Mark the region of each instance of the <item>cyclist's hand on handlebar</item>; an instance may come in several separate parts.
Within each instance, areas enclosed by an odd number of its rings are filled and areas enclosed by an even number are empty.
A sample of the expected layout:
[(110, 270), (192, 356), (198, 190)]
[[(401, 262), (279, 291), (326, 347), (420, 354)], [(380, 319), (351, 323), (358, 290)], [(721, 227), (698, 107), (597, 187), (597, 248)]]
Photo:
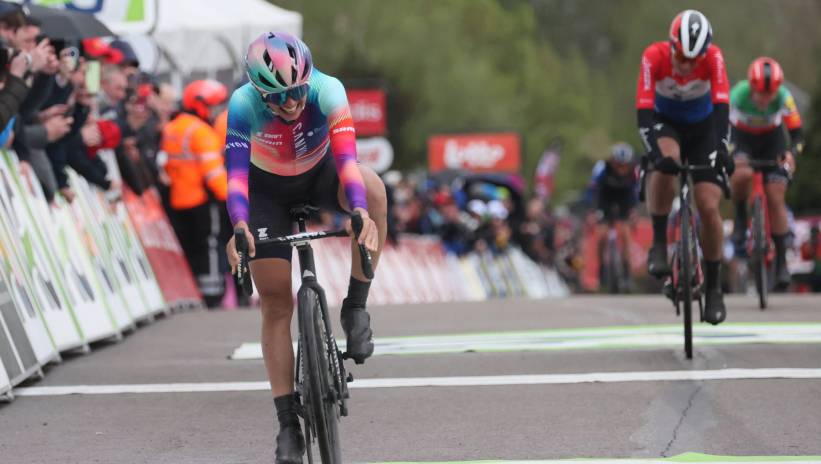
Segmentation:
[[(239, 265), (240, 258), (236, 248), (234, 236), (233, 235), (226, 245), (226, 251), (228, 260), (232, 274), (236, 274), (238, 263)], [(249, 249), (249, 257), (255, 256), (255, 246), (254, 239), (249, 230), (247, 223), (241, 221), (236, 224), (235, 228), (242, 228), (245, 232), (246, 237)]]
[(790, 176), (794, 173), (795, 167), (795, 160), (792, 152), (788, 150), (784, 154), (780, 162), (781, 166)]
[[(361, 215), (363, 222), (363, 227), (358, 240), (359, 243), (364, 245), (370, 252), (374, 252), (378, 251), (378, 245), (379, 239), (378, 234), (378, 230), (374, 221), (369, 216), (367, 210), (360, 208), (355, 208), (353, 211)], [(353, 233), (349, 221), (347, 228), (348, 232), (353, 236)]]

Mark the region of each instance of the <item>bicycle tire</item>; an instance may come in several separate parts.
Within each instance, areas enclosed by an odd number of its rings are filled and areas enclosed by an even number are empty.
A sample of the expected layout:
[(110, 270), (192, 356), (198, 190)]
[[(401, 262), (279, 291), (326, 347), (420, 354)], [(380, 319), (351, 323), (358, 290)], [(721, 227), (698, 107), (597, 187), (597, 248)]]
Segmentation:
[(606, 270), (608, 283), (608, 289), (610, 294), (620, 294), (620, 277), (618, 267), (620, 266), (618, 254), (619, 253), (616, 241), (608, 239), (608, 245), (607, 249), (608, 261)]
[(306, 412), (311, 415), (311, 421), (322, 464), (342, 464), (338, 430), (339, 408), (336, 394), (332, 388), (333, 380), (332, 368), (329, 358), (324, 313), (319, 293), (311, 287), (303, 287), (299, 293), (298, 303), (300, 334), (303, 344), (305, 362), (303, 387), (307, 390), (305, 401), (310, 402)]
[(753, 216), (752, 220), (753, 234), (753, 248), (751, 261), (754, 269), (754, 276), (756, 289), (759, 297), (759, 306), (761, 310), (767, 309), (768, 301), (768, 288), (766, 263), (767, 247), (767, 239), (765, 231), (765, 225), (761, 198), (755, 198), (753, 205)]
[(683, 313), (684, 335), (684, 342), (685, 354), (687, 359), (692, 359), (693, 348), (692, 333), (692, 292), (693, 270), (692, 262), (693, 258), (691, 238), (691, 227), (689, 206), (685, 204), (681, 206), (681, 239), (679, 244), (680, 250), (678, 258), (680, 267), (678, 281), (680, 287)]

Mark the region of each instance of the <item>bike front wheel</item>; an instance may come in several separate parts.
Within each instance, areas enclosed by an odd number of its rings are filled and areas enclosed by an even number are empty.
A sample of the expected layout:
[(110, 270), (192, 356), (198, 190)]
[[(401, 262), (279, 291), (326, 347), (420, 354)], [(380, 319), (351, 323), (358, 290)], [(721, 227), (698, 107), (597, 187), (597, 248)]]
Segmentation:
[(756, 289), (759, 297), (759, 307), (763, 310), (768, 306), (768, 284), (766, 262), (766, 258), (768, 250), (767, 238), (765, 231), (764, 213), (761, 198), (756, 198), (753, 205), (753, 216), (752, 220), (753, 234), (753, 243), (751, 257), (751, 264), (753, 268)]
[(692, 225), (690, 221), (690, 210), (686, 205), (681, 207), (681, 239), (679, 245), (681, 250), (678, 254), (679, 264), (679, 269), (678, 282), (683, 311), (684, 333), (684, 342), (685, 352), (687, 359), (692, 359), (693, 346), (692, 313), (693, 287), (692, 289), (693, 275), (693, 262), (694, 254), (692, 248), (694, 245), (692, 238)]
[(306, 414), (310, 416), (311, 430), (306, 432), (313, 433), (323, 464), (342, 464), (339, 438), (338, 423), (340, 415), (338, 396), (333, 377), (333, 359), (329, 356), (336, 356), (336, 353), (328, 353), (328, 335), (324, 318), (327, 313), (322, 307), (322, 300), (319, 293), (311, 287), (302, 287), (298, 296), (299, 325), (305, 364), (303, 371), (303, 389), (306, 390), (303, 401), (306, 402)]

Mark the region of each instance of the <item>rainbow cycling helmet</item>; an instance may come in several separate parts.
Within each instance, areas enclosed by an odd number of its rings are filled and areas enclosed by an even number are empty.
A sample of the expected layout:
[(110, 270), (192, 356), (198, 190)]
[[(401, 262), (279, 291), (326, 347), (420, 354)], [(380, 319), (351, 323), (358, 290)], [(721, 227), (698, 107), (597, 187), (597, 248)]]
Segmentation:
[(310, 51), (305, 43), (295, 36), (285, 33), (267, 32), (262, 34), (250, 44), (245, 59), (247, 75), (252, 85), (265, 97), (271, 94), (281, 94), (292, 89), (301, 88), (307, 83), (313, 69), (312, 57)]

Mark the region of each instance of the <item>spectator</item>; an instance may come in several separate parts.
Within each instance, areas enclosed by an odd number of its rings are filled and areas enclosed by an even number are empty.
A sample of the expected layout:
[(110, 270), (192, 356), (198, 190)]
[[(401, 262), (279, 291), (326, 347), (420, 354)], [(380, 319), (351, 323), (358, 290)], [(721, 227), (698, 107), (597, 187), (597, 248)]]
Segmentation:
[(819, 235), (819, 226), (816, 224), (811, 227), (810, 232), (810, 237), (800, 248), (801, 260), (810, 261), (814, 264), (810, 273), (796, 276), (796, 279), (809, 286), (813, 292), (821, 292), (821, 238)]
[(189, 84), (183, 92), (183, 111), (164, 128), (162, 138), (162, 149), (169, 157), (164, 167), (170, 179), (170, 204), (176, 216), (177, 234), (207, 305), (212, 308), (219, 304), (223, 296), (225, 283), (222, 274), (218, 272), (218, 242), (216, 238), (219, 233), (219, 211), (225, 211), (224, 203), (227, 195), (227, 176), (222, 155), (224, 144), (210, 125), (228, 96), (227, 87), (215, 81), (201, 80)]
[(100, 84), (101, 92), (98, 96), (99, 112), (100, 119), (107, 119), (116, 120), (121, 110), (121, 107), (127, 95), (128, 81), (125, 74), (117, 65), (107, 64), (102, 69)]

